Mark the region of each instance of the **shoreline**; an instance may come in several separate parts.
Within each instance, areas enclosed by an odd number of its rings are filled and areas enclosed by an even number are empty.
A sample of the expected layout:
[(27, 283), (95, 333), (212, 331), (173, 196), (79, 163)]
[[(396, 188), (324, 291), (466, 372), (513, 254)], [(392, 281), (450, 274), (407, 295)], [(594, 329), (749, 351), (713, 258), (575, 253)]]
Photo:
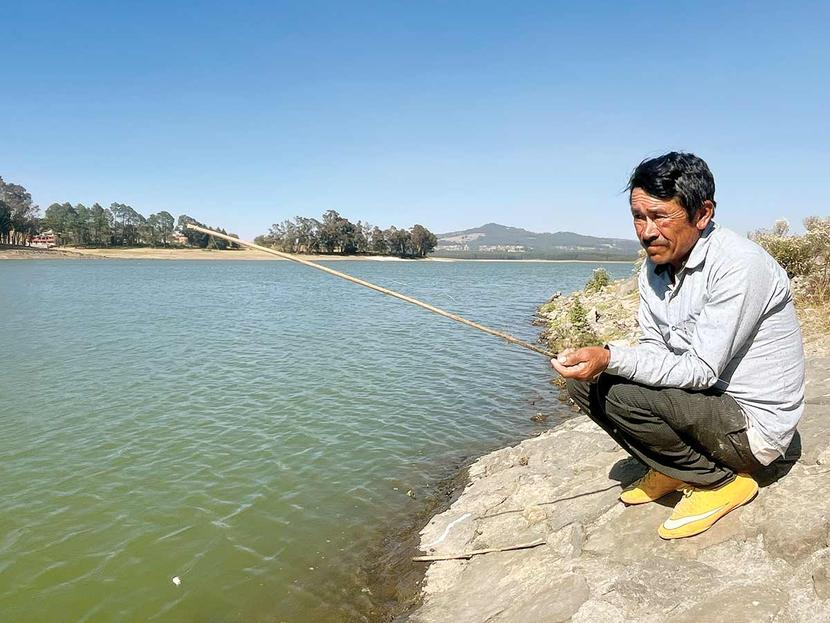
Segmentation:
[[(469, 482), (469, 469), (483, 457), (497, 452), (505, 446), (495, 443), (491, 449), (483, 454), (472, 454), (446, 462), (447, 475), (439, 478), (425, 487), (430, 493), (421, 499), (413, 511), (405, 512), (394, 520), (394, 525), (381, 530), (379, 538), (368, 548), (367, 563), (359, 570), (372, 597), (372, 607), (367, 609), (366, 614), (370, 621), (402, 623), (421, 605), (423, 583), (427, 566), (411, 559), (422, 554), (420, 546), (422, 528), (433, 518), (447, 511), (461, 497)], [(556, 420), (518, 437), (508, 445), (513, 445), (537, 438), (550, 432), (572, 419), (575, 414), (565, 405), (551, 413), (550, 418)]]
[[(530, 549), (424, 564), (419, 598), (395, 620), (419, 623), (497, 621), (505, 622), (556, 621), (578, 623), (643, 623), (669, 617), (688, 623), (722, 607), (723, 620), (818, 620), (804, 617), (830, 599), (830, 521), (822, 503), (830, 489), (830, 395), (830, 330), (816, 320), (808, 307), (799, 309), (804, 340), (807, 371), (806, 411), (799, 428), (803, 445), (794, 444), (786, 459), (756, 475), (762, 487), (758, 500), (720, 520), (711, 530), (693, 539), (664, 543), (654, 531), (669, 509), (661, 504), (624, 508), (617, 500), (618, 490), (641, 475), (643, 469), (583, 414), (569, 418), (540, 434), (485, 454), (459, 470), (456, 480), (463, 489), (449, 506), (424, 522), (417, 554), (443, 555), (539, 540), (544, 544)], [(589, 324), (598, 334), (632, 340), (631, 326), (620, 325), (620, 314), (605, 314), (613, 305), (629, 314), (635, 298), (623, 279), (594, 294), (579, 292), (550, 300), (538, 314), (546, 320), (543, 335), (553, 340), (564, 310), (577, 295), (588, 310)], [(741, 573), (736, 573), (735, 560), (741, 560)], [(783, 486), (777, 481), (791, 471)]]
[[(85, 259), (147, 260), (242, 261), (289, 261), (283, 258), (255, 250), (246, 249), (238, 250), (226, 250), (183, 248), (154, 248), (146, 247), (124, 248), (93, 248), (55, 247), (48, 249), (28, 247), (14, 247), (0, 246), (0, 260)], [(608, 263), (632, 264), (633, 260), (617, 260), (513, 259), (466, 259), (437, 257), (415, 258), (402, 258), (394, 256), (359, 255), (297, 254), (297, 258), (312, 261), (362, 261), (387, 262), (481, 263), (586, 263), (591, 264)]]
[(662, 619), (688, 623), (709, 619), (705, 613), (718, 612), (717, 621), (829, 621), (814, 614), (825, 611), (830, 592), (830, 545), (827, 541), (830, 525), (824, 504), (830, 483), (830, 356), (809, 356), (807, 410), (799, 428), (802, 444), (784, 460), (755, 475), (761, 487), (758, 499), (725, 517), (709, 531), (692, 539), (663, 541), (656, 536), (656, 528), (680, 497), (677, 493), (658, 503), (626, 508), (616, 500), (620, 489), (641, 476), (645, 471), (584, 415), (578, 415), (541, 434), (482, 456), (460, 474), (464, 489), (448, 509), (433, 516), (423, 527), (418, 555), (449, 555), (491, 547), (541, 541), (537, 547), (425, 564), (420, 597), (395, 622), (425, 623), (498, 621), (504, 623), (652, 623)]

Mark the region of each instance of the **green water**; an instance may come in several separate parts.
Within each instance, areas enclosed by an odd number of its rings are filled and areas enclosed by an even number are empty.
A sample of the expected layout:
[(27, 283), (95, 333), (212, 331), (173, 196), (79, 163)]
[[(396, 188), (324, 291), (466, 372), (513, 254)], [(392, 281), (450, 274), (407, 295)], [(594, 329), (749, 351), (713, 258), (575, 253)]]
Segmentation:
[[(451, 462), (533, 433), (532, 415), (558, 409), (546, 359), (395, 300), (286, 262), (0, 261), (0, 620), (17, 622), (92, 621), (254, 622), (361, 619), (368, 598), (356, 578), (368, 545), (418, 504), (405, 495), (411, 488), (421, 500)], [(530, 324), (535, 307), (556, 291), (582, 287), (594, 264), (337, 262), (335, 267), (532, 341), (539, 331)], [(630, 274), (630, 265), (606, 265), (614, 276)]]

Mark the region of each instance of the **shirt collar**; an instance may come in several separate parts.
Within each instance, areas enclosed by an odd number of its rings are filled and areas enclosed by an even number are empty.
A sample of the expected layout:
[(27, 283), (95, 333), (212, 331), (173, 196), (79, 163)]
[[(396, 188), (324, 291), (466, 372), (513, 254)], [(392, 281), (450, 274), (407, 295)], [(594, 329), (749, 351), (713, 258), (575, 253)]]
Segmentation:
[[(710, 244), (712, 232), (718, 227), (713, 220), (711, 221), (702, 232), (692, 249), (686, 261), (677, 272), (678, 274), (687, 270), (696, 268), (702, 264), (706, 257)], [(671, 275), (670, 264), (654, 265), (654, 270), (656, 274), (666, 273)]]
[(683, 266), (683, 269), (692, 269), (697, 267), (703, 263), (710, 245), (711, 235), (717, 226), (713, 221), (711, 221), (702, 232), (700, 237), (693, 247), (687, 260)]

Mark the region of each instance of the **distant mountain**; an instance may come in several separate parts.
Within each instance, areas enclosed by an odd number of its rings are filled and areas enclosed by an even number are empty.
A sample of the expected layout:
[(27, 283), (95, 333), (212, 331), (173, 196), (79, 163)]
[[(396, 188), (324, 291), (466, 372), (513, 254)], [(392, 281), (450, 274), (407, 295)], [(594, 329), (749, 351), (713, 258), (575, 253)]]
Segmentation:
[(447, 257), (477, 259), (586, 259), (591, 260), (612, 259), (631, 260), (635, 259), (640, 248), (639, 242), (633, 240), (587, 236), (570, 232), (538, 233), (519, 228), (506, 226), (493, 223), (489, 223), (477, 228), (441, 234), (437, 234), (438, 245), (432, 256), (437, 257)]

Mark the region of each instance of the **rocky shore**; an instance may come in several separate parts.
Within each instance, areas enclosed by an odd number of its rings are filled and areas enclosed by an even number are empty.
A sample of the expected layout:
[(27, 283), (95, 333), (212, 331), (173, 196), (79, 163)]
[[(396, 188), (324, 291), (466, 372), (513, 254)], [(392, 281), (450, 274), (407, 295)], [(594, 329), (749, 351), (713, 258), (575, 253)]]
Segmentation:
[[(640, 476), (644, 470), (587, 418), (579, 414), (553, 430), (480, 458), (470, 467), (465, 491), (446, 511), (432, 518), (420, 533), (420, 548), (427, 555), (448, 556), (477, 550), (540, 542), (534, 547), (429, 563), (422, 589), (421, 604), (409, 616), (410, 622), (565, 622), (584, 623), (663, 622), (830, 622), (830, 420), (830, 342), (826, 332), (815, 330), (810, 315), (802, 315), (807, 353), (807, 406), (797, 437), (786, 456), (758, 476), (762, 489), (754, 502), (729, 514), (705, 534), (681, 541), (662, 541), (655, 531), (679, 498), (679, 493), (653, 504), (625, 508), (617, 499), (620, 489)], [(579, 314), (572, 313), (573, 297), (560, 297), (544, 308), (549, 334), (562, 322), (575, 321), (583, 330), (628, 341), (636, 338), (636, 329), (629, 321), (638, 301), (629, 280), (581, 297)]]

